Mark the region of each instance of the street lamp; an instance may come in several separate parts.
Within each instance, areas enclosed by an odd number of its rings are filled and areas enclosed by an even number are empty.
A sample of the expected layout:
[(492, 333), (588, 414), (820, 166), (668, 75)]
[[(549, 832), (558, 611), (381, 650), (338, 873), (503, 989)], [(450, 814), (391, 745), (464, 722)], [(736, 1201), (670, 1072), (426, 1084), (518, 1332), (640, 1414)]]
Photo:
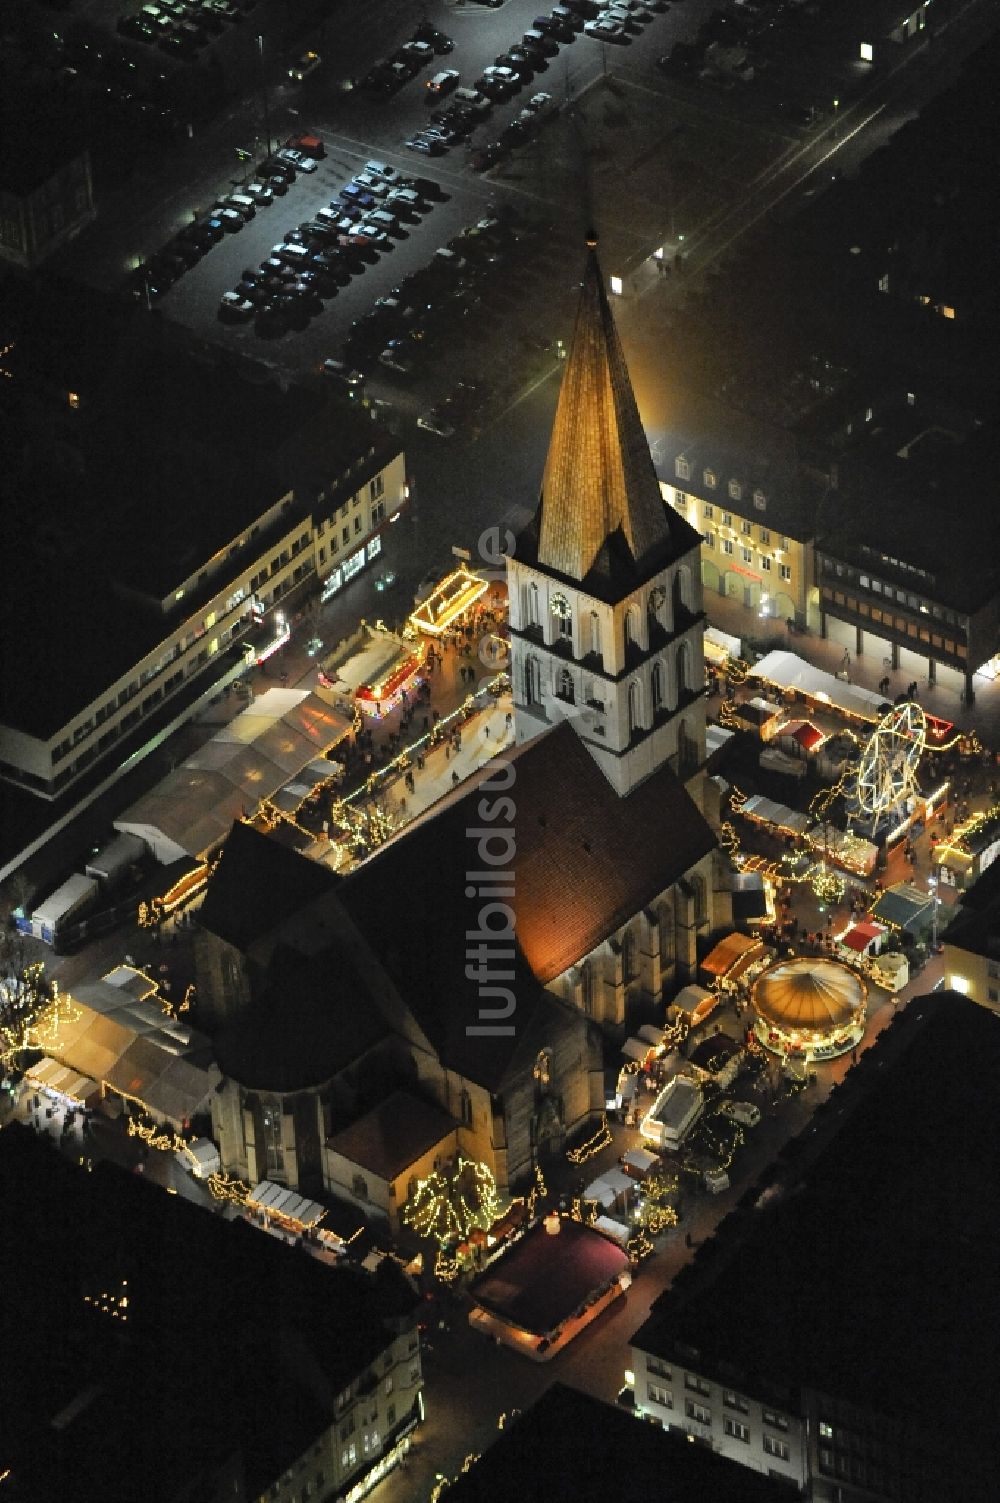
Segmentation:
[(262, 34), (257, 34), (256, 39), (258, 64), (263, 105), (264, 119), (267, 148), (266, 154), (270, 158), (271, 150), (271, 135), (268, 96), (264, 64), (264, 56), (263, 51), (264, 39)]
[(938, 941), (938, 909), (940, 900), (938, 894), (938, 888), (939, 882), (937, 876), (928, 876), (928, 887), (931, 893), (933, 900), (932, 923), (932, 954), (937, 953)]

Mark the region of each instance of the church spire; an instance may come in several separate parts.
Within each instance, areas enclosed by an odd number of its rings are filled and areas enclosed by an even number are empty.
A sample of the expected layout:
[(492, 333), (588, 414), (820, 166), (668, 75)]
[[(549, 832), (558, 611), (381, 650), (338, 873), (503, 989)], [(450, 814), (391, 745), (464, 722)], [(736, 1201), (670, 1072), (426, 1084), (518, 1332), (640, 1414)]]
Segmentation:
[(672, 525), (661, 494), (606, 292), (596, 250), (596, 236), (588, 237), (588, 258), (574, 329), (563, 378), (542, 485), (538, 516), (537, 564), (582, 583), (592, 572), (606, 576), (623, 563), (641, 567), (672, 546)]

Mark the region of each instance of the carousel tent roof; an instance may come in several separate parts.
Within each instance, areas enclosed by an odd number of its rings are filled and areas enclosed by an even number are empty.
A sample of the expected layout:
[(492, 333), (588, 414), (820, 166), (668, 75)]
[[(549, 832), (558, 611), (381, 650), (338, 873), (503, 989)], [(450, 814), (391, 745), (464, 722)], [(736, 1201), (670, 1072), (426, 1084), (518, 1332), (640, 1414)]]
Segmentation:
[(782, 1029), (797, 1030), (820, 1030), (843, 1027), (853, 1019), (865, 998), (865, 984), (848, 966), (826, 957), (800, 957), (780, 962), (769, 969), (756, 983), (753, 998), (755, 1009), (762, 1019)]

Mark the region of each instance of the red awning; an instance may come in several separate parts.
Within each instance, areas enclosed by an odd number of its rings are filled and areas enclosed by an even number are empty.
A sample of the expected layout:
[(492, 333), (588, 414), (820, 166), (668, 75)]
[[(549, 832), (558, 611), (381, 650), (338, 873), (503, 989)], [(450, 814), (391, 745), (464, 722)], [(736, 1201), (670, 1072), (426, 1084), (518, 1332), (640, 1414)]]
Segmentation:
[(864, 922), (855, 926), (843, 936), (841, 943), (859, 953), (863, 951), (871, 941), (886, 933), (885, 929), (880, 925), (870, 922)]

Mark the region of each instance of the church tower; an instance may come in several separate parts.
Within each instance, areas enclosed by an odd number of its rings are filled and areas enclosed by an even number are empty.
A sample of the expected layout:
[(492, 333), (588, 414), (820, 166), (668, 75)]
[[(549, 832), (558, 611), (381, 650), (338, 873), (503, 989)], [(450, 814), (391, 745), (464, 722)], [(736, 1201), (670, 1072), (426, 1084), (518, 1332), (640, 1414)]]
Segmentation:
[(563, 718), (569, 720), (619, 795), (624, 796), (666, 763), (685, 780), (705, 761), (705, 721), (700, 536), (662, 497), (598, 262), (595, 239), (590, 239), (581, 295), (559, 397), (537, 512), (518, 540), (507, 565), (516, 736), (521, 743)]

